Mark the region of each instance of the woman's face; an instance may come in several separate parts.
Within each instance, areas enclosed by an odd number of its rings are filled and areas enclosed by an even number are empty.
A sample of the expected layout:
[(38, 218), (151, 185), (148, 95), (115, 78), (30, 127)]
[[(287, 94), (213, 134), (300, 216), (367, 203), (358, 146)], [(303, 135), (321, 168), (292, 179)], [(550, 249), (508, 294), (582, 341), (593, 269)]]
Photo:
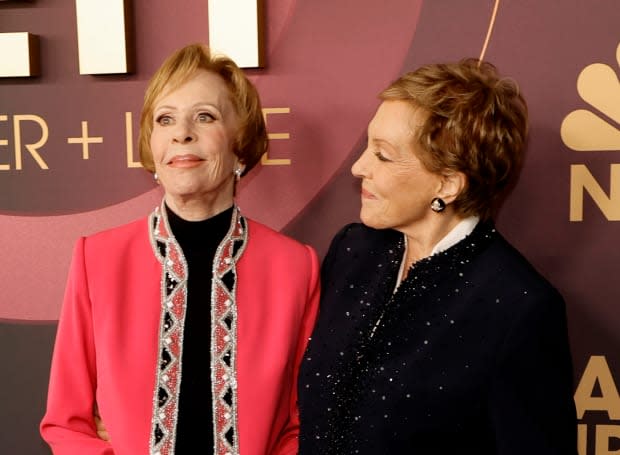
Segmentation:
[(238, 160), (233, 151), (234, 141), (239, 123), (228, 89), (224, 81), (219, 75), (201, 69), (186, 82), (171, 92), (165, 92), (155, 103), (153, 114), (153, 129), (150, 139), (150, 144), (156, 172), (166, 194), (166, 201), (173, 206), (179, 201), (202, 201), (216, 212), (230, 207), (233, 198), (234, 178), (233, 172), (238, 164)]
[(361, 179), (361, 209), (360, 218), (365, 225), (378, 229), (392, 228), (405, 233), (421, 225), (433, 216), (430, 206), (432, 199), (436, 197), (442, 186), (442, 177), (427, 170), (417, 156), (419, 147), (414, 140), (414, 131), (421, 125), (427, 114), (421, 109), (414, 109), (408, 103), (401, 101), (384, 101), (379, 107), (368, 127), (368, 145), (351, 169), (353, 175)]

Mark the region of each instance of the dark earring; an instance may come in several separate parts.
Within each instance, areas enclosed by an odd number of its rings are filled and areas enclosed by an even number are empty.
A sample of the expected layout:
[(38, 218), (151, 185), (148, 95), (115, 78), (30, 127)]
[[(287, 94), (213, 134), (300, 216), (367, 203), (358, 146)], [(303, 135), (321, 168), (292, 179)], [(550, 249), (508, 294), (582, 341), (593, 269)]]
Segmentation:
[(433, 198), (433, 199), (430, 206), (433, 211), (438, 213), (443, 211), (445, 209), (446, 205), (444, 201), (440, 198)]

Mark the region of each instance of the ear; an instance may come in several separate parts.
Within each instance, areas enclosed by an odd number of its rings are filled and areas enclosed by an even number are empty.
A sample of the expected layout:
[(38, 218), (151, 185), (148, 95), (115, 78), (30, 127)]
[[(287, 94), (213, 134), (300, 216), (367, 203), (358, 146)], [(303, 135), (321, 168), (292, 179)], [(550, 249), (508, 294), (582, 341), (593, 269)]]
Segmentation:
[(437, 196), (444, 200), (446, 204), (453, 202), (462, 192), (465, 188), (467, 184), (467, 177), (461, 172), (450, 172), (442, 175), (441, 186)]

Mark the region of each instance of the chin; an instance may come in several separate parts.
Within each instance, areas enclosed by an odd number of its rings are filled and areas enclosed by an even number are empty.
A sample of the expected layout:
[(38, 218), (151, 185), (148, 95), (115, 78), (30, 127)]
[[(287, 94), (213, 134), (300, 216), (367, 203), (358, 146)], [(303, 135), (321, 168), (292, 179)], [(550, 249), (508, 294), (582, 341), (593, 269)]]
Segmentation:
[(365, 215), (362, 212), (360, 215), (360, 220), (365, 226), (376, 229), (381, 229), (385, 227), (375, 218), (371, 216)]

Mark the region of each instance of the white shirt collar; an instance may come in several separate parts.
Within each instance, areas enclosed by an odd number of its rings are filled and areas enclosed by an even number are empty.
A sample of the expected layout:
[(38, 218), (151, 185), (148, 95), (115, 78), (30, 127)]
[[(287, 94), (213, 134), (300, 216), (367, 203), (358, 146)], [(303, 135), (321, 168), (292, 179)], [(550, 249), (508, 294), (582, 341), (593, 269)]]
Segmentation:
[[(443, 252), (463, 239), (473, 231), (479, 221), (479, 216), (471, 216), (462, 220), (445, 236), (435, 245), (431, 252), (430, 256)], [(399, 271), (395, 288), (394, 293), (401, 283), (405, 265), (407, 252), (407, 237), (403, 233), (405, 241), (405, 247)]]
[(437, 243), (431, 252), (431, 256), (446, 250), (460, 241), (472, 232), (479, 221), (479, 216), (470, 216), (461, 221), (444, 237)]

